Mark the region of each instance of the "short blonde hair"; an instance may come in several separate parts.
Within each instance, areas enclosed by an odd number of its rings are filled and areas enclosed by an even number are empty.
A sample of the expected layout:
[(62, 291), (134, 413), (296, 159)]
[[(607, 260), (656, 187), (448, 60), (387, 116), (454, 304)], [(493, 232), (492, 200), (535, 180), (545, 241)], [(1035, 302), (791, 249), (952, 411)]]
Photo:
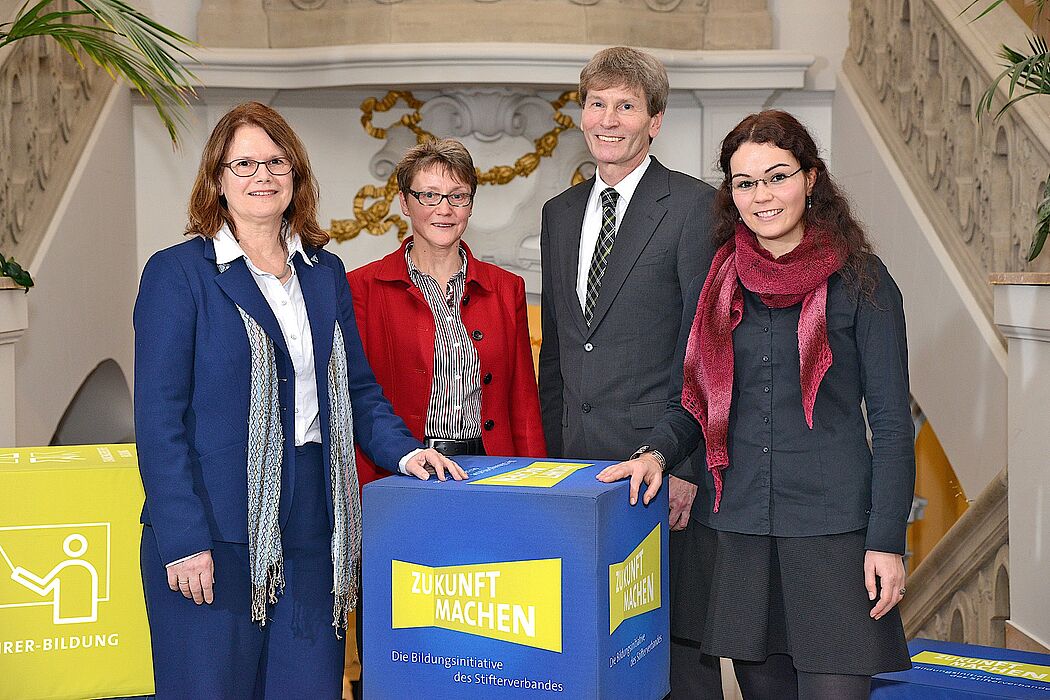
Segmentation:
[(650, 54), (633, 48), (620, 46), (605, 49), (596, 53), (581, 71), (578, 92), (580, 104), (584, 104), (589, 90), (600, 90), (621, 85), (638, 91), (646, 98), (648, 114), (652, 117), (665, 111), (669, 92), (669, 83), (666, 70), (660, 61)]
[(437, 165), (442, 171), (470, 188), (471, 195), (476, 193), (478, 182), (477, 173), (471, 157), (465, 146), (459, 140), (447, 139), (430, 139), (407, 150), (396, 167), (396, 175), (399, 191), (406, 193), (410, 190), (415, 176), (422, 171)]

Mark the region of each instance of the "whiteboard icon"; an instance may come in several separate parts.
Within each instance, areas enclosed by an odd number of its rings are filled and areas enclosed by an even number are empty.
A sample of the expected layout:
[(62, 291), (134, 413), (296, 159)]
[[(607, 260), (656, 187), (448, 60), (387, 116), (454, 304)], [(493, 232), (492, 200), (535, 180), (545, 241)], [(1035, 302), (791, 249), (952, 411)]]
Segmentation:
[(0, 556), (10, 571), (7, 584), (0, 587), (0, 607), (52, 606), (54, 624), (97, 622), (99, 602), (109, 600), (109, 577), (110, 523), (83, 523), (56, 525), (0, 528)]

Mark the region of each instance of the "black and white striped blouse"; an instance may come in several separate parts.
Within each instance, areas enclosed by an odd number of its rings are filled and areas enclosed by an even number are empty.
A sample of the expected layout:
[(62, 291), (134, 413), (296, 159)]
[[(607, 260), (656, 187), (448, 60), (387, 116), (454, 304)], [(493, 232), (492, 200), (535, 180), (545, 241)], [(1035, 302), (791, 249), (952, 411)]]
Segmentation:
[(425, 432), (426, 437), (445, 439), (472, 439), (481, 437), (481, 398), (480, 365), (476, 349), (460, 315), (461, 301), (464, 293), (467, 264), (466, 255), (460, 250), (462, 267), (449, 281), (446, 289), (442, 290), (437, 280), (416, 268), (411, 258), (412, 243), (406, 247), (405, 255), (410, 278), (415, 286), (420, 289), (434, 316), (435, 332), (433, 375)]

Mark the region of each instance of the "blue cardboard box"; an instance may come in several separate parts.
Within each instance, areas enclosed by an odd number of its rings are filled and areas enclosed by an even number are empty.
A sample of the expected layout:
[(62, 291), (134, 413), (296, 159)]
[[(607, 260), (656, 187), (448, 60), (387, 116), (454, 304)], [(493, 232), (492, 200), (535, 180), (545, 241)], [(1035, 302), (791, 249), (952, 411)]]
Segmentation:
[(457, 457), (470, 479), (456, 483), (396, 476), (368, 484), (364, 490), (363, 598), (364, 672), (366, 698), (378, 700), (412, 697), (469, 699), (546, 697), (656, 700), (668, 693), (669, 643), (666, 488), (648, 507), (628, 505), (628, 483), (602, 484), (594, 476), (611, 462), (485, 457)]
[(954, 643), (918, 638), (908, 642), (913, 668), (907, 671), (881, 674), (873, 678), (871, 696), (872, 700), (986, 700), (990, 698), (1036, 698), (1050, 700), (1050, 655), (993, 647)]

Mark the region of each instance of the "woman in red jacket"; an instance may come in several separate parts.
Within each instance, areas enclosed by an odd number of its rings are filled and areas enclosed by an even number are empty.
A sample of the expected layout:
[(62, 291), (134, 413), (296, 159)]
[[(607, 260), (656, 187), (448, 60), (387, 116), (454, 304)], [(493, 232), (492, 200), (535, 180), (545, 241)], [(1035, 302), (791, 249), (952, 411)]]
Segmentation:
[[(458, 140), (432, 140), (409, 149), (396, 167), (401, 211), (411, 222), (412, 235), (392, 254), (348, 273), (357, 321), (368, 360), (392, 405), (414, 435), (447, 456), (478, 454), (543, 457), (545, 452), (527, 322), (524, 280), (494, 265), (475, 259), (462, 240), (471, 212), (478, 179), (470, 154)], [(359, 453), (357, 463), (361, 485), (386, 474)]]

